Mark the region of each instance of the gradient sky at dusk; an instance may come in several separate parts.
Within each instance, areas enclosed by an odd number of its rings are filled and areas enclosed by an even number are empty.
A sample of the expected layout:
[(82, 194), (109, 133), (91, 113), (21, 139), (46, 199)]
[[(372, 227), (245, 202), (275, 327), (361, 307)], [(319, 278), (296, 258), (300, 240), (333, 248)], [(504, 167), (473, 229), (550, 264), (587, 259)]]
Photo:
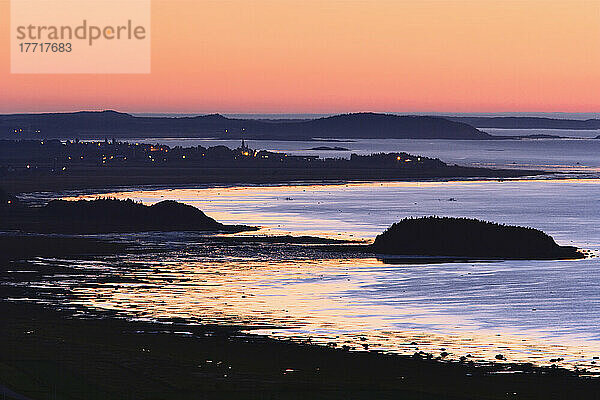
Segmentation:
[(69, 111), (83, 109), (114, 109), (131, 112), (216, 112), (229, 113), (276, 112), (425, 111), (462, 112), (539, 111), (600, 112), (600, 0), (522, 1), (491, 0), (453, 1), (408, 0), (404, 1), (369, 0), (359, 1), (225, 0), (211, 1), (153, 0), (152, 5), (152, 74), (146, 75), (10, 75), (9, 34), (9, 0), (0, 0), (0, 113), (35, 111)]

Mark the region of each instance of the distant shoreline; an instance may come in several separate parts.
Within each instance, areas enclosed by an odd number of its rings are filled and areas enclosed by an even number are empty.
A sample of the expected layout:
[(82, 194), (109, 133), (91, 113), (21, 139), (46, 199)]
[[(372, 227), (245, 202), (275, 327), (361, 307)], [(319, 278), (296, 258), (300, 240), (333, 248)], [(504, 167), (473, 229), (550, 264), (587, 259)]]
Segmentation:
[[(449, 164), (435, 158), (401, 152), (382, 152), (363, 155), (353, 153), (349, 158), (333, 157), (323, 158), (312, 155), (291, 155), (286, 153), (252, 149), (242, 139), (240, 147), (214, 146), (171, 147), (167, 145), (122, 142), (114, 140), (98, 142), (66, 141), (0, 141), (0, 173), (3, 189), (10, 193), (83, 189), (101, 189), (109, 187), (155, 185), (232, 184), (276, 184), (296, 182), (413, 181), (417, 180), (485, 178), (504, 179), (547, 175), (551, 172), (532, 169), (497, 169)], [(343, 149), (335, 146), (334, 151)]]
[(102, 191), (122, 187), (140, 187), (157, 186), (162, 187), (204, 185), (258, 185), (267, 184), (272, 185), (309, 183), (318, 184), (369, 182), (418, 181), (485, 179), (512, 179), (555, 174), (549, 172), (522, 170), (498, 170), (481, 168), (457, 167), (445, 173), (415, 174), (399, 174), (388, 171), (344, 171), (340, 173), (305, 170), (279, 171), (275, 174), (260, 169), (255, 171), (232, 168), (228, 170), (220, 169), (194, 169), (183, 171), (175, 169), (159, 171), (155, 168), (136, 170), (132, 173), (116, 169), (109, 171), (100, 168), (95, 176), (93, 171), (83, 171), (66, 175), (43, 175), (35, 177), (26, 177), (20, 176), (3, 178), (2, 188), (13, 194), (33, 192), (55, 192), (75, 190)]
[(310, 140), (314, 138), (353, 139), (363, 138), (380, 139), (390, 138), (401, 139), (438, 139), (491, 140), (504, 139), (482, 131), (488, 128), (593, 130), (600, 129), (600, 118), (578, 119), (562, 119), (537, 116), (505, 116), (501, 115), (483, 116), (451, 115), (434, 113), (434, 115), (361, 112), (312, 117), (307, 119), (265, 119), (230, 117), (221, 114), (164, 116), (160, 114), (131, 114), (110, 110), (55, 113), (0, 114), (0, 138), (10, 139), (16, 137), (46, 139), (70, 137), (81, 138), (113, 137), (125, 140), (134, 137), (151, 137), (159, 135), (182, 137), (233, 139), (272, 140)]
[[(117, 192), (155, 191), (166, 190), (189, 189), (223, 189), (253, 187), (265, 187), (270, 188), (294, 186), (332, 186), (355, 185), (364, 185), (384, 183), (389, 184), (411, 182), (415, 183), (458, 182), (481, 183), (498, 182), (498, 178), (449, 178), (445, 179), (424, 179), (375, 181), (377, 180), (353, 181), (298, 181), (267, 183), (212, 183), (190, 184), (162, 184), (111, 186), (100, 188), (77, 188), (52, 191), (48, 190), (15, 192), (24, 198), (26, 203), (36, 205), (45, 204), (48, 200), (68, 197), (89, 196), (101, 196)], [(563, 181), (589, 179), (569, 176), (562, 177), (558, 176), (543, 178), (535, 177), (528, 177), (500, 179), (507, 182), (515, 182), (547, 180)]]
[[(488, 141), (493, 142), (507, 140), (553, 139), (594, 140), (600, 137), (588, 136), (570, 136), (547, 134), (505, 135), (489, 134), (490, 137), (474, 139), (470, 138), (426, 138), (364, 137), (341, 138), (337, 137), (310, 138), (280, 137), (273, 138), (267, 137), (249, 137), (248, 140), (257, 141), (290, 142), (305, 142), (317, 144), (321, 142), (336, 143), (353, 143), (359, 140), (420, 140), (425, 141), (438, 140), (445, 141), (484, 142)], [(79, 135), (78, 138), (83, 141), (101, 141), (109, 136), (122, 140), (132, 142), (139, 140), (147, 141), (154, 140), (158, 141), (166, 139), (169, 140), (179, 140), (234, 141), (238, 142), (241, 138), (237, 137), (210, 136), (185, 134), (177, 135), (170, 132), (163, 135), (158, 132), (153, 132), (146, 135), (139, 133), (129, 136), (125, 136), (117, 134), (105, 135), (97, 133), (92, 133)], [(11, 136), (0, 136), (0, 140), (30, 140), (55, 139), (63, 141), (72, 140), (73, 136), (59, 135), (42, 136), (34, 134), (24, 134), (17, 137)], [(561, 132), (568, 131), (578, 132), (579, 131), (598, 131), (600, 134), (600, 129), (583, 129), (541, 128), (500, 128), (490, 127), (488, 128), (480, 128), (483, 130), (488, 129), (512, 131), (514, 130), (535, 131), (540, 129), (544, 130)]]

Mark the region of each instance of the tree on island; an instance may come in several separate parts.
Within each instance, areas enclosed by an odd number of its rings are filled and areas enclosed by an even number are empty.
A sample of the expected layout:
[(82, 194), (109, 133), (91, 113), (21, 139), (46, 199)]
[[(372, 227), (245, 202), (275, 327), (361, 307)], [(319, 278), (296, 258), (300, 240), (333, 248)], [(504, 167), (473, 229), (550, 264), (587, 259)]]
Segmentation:
[(237, 232), (257, 229), (253, 227), (238, 225), (225, 225), (209, 217), (196, 207), (168, 200), (148, 206), (130, 199), (122, 200), (111, 198), (98, 198), (94, 200), (80, 200), (76, 201), (54, 200), (42, 207), (22, 207), (19, 212), (7, 214), (5, 218), (0, 221), (0, 229), (13, 229), (25, 232), (82, 234), (91, 233), (161, 231), (218, 231)]
[(408, 218), (394, 224), (384, 232), (377, 236), (370, 248), (372, 252), (384, 254), (413, 256), (474, 257), (508, 259), (567, 259), (584, 258), (583, 254), (574, 247), (566, 246), (559, 246), (552, 237), (541, 231), (533, 228), (499, 224), (475, 219), (461, 218), (439, 217), (432, 216), (420, 218)]

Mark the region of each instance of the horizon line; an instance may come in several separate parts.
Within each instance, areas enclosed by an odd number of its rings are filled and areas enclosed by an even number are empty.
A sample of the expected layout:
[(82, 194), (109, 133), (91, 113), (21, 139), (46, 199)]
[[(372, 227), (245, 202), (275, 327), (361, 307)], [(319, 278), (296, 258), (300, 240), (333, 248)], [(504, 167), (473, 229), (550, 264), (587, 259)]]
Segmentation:
[(67, 114), (85, 112), (113, 112), (135, 116), (151, 116), (155, 115), (159, 116), (164, 115), (183, 116), (195, 116), (218, 115), (235, 117), (236, 116), (249, 116), (278, 117), (293, 116), (322, 117), (349, 114), (367, 113), (397, 115), (440, 116), (471, 116), (475, 117), (480, 116), (519, 116), (524, 117), (565, 116), (589, 116), (588, 118), (593, 119), (600, 118), (600, 111), (577, 112), (565, 111), (491, 111), (487, 112), (477, 111), (471, 112), (459, 111), (373, 111), (369, 110), (361, 111), (308, 112), (235, 112), (201, 111), (194, 112), (180, 111), (124, 111), (108, 108), (103, 109), (81, 109), (54, 111), (26, 111), (4, 112), (0, 113), (1, 116), (16, 115), (39, 114)]

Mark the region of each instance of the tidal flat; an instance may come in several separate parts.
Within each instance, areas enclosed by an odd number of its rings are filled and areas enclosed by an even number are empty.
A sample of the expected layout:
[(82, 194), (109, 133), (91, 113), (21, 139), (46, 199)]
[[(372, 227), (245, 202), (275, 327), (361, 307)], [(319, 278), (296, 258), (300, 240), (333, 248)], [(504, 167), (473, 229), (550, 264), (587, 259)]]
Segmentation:
[[(132, 327), (115, 329), (104, 344), (118, 347), (122, 332), (144, 323), (153, 333), (170, 324), (178, 334), (164, 333), (160, 347), (169, 348), (171, 341), (196, 341), (204, 328), (232, 330), (249, 343), (269, 343), (252, 351), (266, 354), (260, 362), (276, 365), (282, 379), (294, 379), (295, 372), (330, 369), (326, 379), (311, 377), (286, 386), (268, 386), (260, 393), (289, 398), (316, 397), (347, 398), (350, 391), (366, 398), (371, 394), (423, 398), (425, 392), (438, 399), (440, 393), (454, 393), (457, 398), (505, 398), (510, 391), (522, 398), (560, 398), (579, 390), (582, 397), (595, 396), (597, 358), (600, 354), (596, 332), (599, 319), (597, 307), (598, 257), (588, 257), (583, 260), (421, 263), (391, 263), (363, 253), (341, 258), (339, 253), (322, 250), (332, 239), (370, 241), (387, 226), (405, 216), (428, 215), (463, 216), (536, 227), (552, 235), (558, 243), (589, 250), (593, 256), (600, 248), (597, 234), (598, 180), (591, 180), (498, 181), (372, 183), (341, 185), (316, 185), (129, 190), (109, 193), (116, 198), (133, 198), (150, 205), (164, 200), (178, 200), (198, 207), (219, 221), (262, 226), (262, 231), (220, 236), (189, 232), (92, 235), (96, 238), (134, 243), (127, 253), (108, 256), (42, 257), (22, 263), (14, 263), (4, 272), (2, 290), (11, 307), (47, 307), (73, 323), (94, 324), (98, 332), (111, 331), (116, 323)], [(296, 358), (269, 353), (280, 345), (322, 365), (285, 363)], [(213, 343), (207, 346), (225, 354), (246, 355), (254, 362), (260, 358)], [(243, 370), (248, 384), (278, 375), (252, 375), (253, 366)], [(233, 397), (251, 396), (246, 385), (234, 383), (240, 390)], [(207, 388), (187, 386), (188, 393), (213, 393)], [(276, 239), (317, 236), (321, 241)], [(179, 363), (179, 354), (171, 348), (172, 362)], [(69, 198), (92, 198), (97, 195), (74, 194)], [(29, 195), (27, 201), (39, 201), (43, 195)], [(177, 377), (188, 371), (173, 365)], [(145, 377), (136, 366), (131, 375)], [(250, 240), (258, 235), (275, 239)], [(208, 360), (225, 362), (212, 354)], [(212, 381), (205, 374), (201, 382)]]
[(4, 321), (0, 336), (0, 372), (3, 382), (11, 391), (4, 391), (5, 398), (60, 399), (248, 399), (265, 398), (300, 399), (309, 397), (319, 399), (365, 399), (378, 398), (429, 399), (485, 399), (524, 398), (528, 399), (597, 398), (598, 386), (596, 381), (562, 369), (550, 368), (534, 368), (530, 365), (492, 364), (476, 367), (470, 362), (448, 362), (433, 360), (426, 355), (400, 356), (366, 352), (353, 352), (309, 344), (278, 340), (241, 333), (239, 327), (232, 326), (190, 325), (172, 321), (153, 323), (110, 318), (75, 318), (67, 312), (46, 309), (29, 304), (18, 304), (1, 301), (0, 306)]

